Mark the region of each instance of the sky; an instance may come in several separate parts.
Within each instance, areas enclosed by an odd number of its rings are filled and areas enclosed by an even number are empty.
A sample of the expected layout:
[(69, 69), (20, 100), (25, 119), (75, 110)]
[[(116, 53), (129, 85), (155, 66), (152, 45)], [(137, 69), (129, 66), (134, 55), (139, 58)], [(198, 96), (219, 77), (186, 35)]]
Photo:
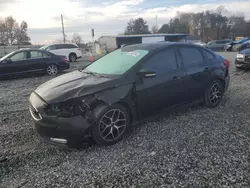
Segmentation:
[(231, 14), (241, 12), (245, 15), (246, 19), (250, 19), (250, 13), (249, 9), (250, 5), (250, 0), (168, 0), (86, 0), (0, 0), (0, 20), (8, 16), (12, 15), (18, 22), (25, 21), (28, 23), (28, 33), (33, 44), (45, 44), (52, 43), (53, 41), (62, 39), (62, 32), (60, 15), (62, 14), (64, 18), (65, 32), (68, 40), (71, 40), (73, 33), (79, 33), (85, 42), (92, 41), (91, 34), (91, 28), (95, 29), (95, 39), (97, 39), (101, 36), (123, 34), (126, 27), (127, 23), (130, 19), (135, 19), (142, 16), (147, 22), (150, 28), (156, 23), (156, 14), (159, 27), (175, 16), (177, 12), (197, 12), (215, 9), (222, 4)]

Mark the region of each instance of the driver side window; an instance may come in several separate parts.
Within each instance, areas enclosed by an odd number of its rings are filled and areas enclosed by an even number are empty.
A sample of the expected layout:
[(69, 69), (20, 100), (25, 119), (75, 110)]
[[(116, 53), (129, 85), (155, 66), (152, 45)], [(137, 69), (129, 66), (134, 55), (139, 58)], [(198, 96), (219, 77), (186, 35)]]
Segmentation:
[(27, 59), (27, 52), (21, 52), (17, 53), (10, 57), (11, 60), (14, 61), (19, 61)]
[(156, 72), (157, 74), (158, 75), (167, 74), (165, 73), (170, 72), (175, 70), (179, 67), (177, 67), (177, 62), (176, 58), (175, 51), (173, 48), (169, 48), (171, 49), (163, 50), (157, 53), (150, 57), (144, 65), (143, 68), (145, 69), (149, 69)]

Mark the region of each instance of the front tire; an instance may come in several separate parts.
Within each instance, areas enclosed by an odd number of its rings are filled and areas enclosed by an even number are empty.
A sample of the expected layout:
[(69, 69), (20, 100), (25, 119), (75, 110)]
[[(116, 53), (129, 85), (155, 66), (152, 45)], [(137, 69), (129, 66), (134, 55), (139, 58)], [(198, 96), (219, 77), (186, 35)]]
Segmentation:
[(130, 122), (129, 120), (129, 116), (127, 110), (122, 106), (118, 104), (113, 105), (109, 106), (103, 105), (99, 106), (94, 110), (94, 114), (96, 121), (93, 125), (92, 130), (92, 136), (95, 142), (96, 142), (101, 145), (111, 145), (115, 144), (121, 140), (127, 131)]
[(219, 80), (215, 80), (210, 84), (206, 90), (205, 95), (205, 106), (209, 108), (214, 108), (220, 105), (221, 102), (224, 95), (225, 89), (223, 82)]

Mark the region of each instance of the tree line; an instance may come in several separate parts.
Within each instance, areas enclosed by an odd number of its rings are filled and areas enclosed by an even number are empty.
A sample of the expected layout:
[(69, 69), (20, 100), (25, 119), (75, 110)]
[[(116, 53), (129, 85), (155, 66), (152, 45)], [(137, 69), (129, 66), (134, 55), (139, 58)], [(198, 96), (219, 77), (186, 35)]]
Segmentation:
[(23, 21), (19, 24), (12, 16), (8, 16), (10, 17), (6, 17), (4, 20), (0, 20), (0, 44), (3, 45), (22, 44), (29, 44), (30, 38), (27, 33), (28, 26), (27, 22)]
[(176, 17), (172, 18), (169, 22), (164, 24), (159, 28), (155, 25), (152, 26), (151, 31), (146, 21), (142, 18), (135, 19), (129, 21), (124, 34), (126, 35), (137, 34), (147, 34), (154, 33), (152, 34), (161, 33), (168, 34), (181, 33), (199, 36), (204, 43), (211, 40), (224, 39), (233, 39), (237, 36), (241, 36), (250, 37), (250, 20), (246, 20), (243, 14), (239, 13), (235, 15), (226, 16), (230, 14), (223, 6), (220, 6), (215, 10), (208, 11), (196, 13), (183, 13), (177, 12)]

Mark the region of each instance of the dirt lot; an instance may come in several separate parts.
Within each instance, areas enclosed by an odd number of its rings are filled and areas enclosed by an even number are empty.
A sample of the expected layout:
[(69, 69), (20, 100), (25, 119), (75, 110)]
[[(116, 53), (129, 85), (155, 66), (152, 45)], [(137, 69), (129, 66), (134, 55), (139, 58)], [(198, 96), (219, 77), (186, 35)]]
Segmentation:
[[(28, 98), (31, 92), (40, 84), (52, 78), (45, 76), (11, 80), (7, 81), (0, 81), (0, 187), (37, 187), (41, 188), (46, 187), (148, 187), (189, 187), (193, 188), (212, 187), (250, 187), (250, 144), (250, 120), (249, 116), (250, 84), (250, 72), (244, 71), (236, 71), (232, 63), (231, 68), (231, 85), (221, 106), (215, 109), (208, 109), (203, 106), (186, 110), (176, 114), (167, 114), (156, 120), (136, 126), (124, 140), (114, 146), (106, 147), (92, 146), (91, 148), (80, 151), (70, 151), (56, 148), (40, 142), (34, 130), (33, 125), (28, 109)], [(221, 53), (232, 61), (235, 53)], [(84, 64), (80, 62), (74, 64), (74, 69)]]

